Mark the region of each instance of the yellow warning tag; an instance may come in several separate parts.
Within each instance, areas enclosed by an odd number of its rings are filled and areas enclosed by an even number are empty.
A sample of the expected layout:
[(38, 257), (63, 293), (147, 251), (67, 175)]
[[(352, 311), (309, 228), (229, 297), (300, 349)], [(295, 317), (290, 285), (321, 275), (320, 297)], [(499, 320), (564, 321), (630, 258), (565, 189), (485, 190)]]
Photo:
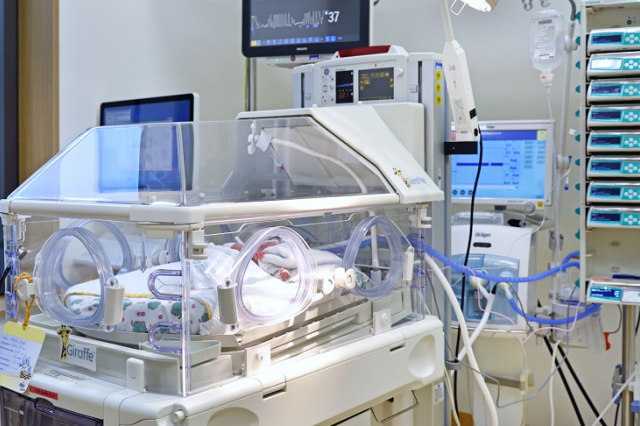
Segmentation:
[(435, 88), (436, 86), (436, 91), (439, 95), (440, 94), (442, 90), (442, 86), (441, 83), (437, 82)]
[(439, 107), (442, 103), (442, 97), (441, 95), (437, 95), (436, 98), (436, 103)]
[(442, 72), (441, 70), (437, 70), (435, 74), (436, 76), (437, 81), (440, 81), (442, 77)]

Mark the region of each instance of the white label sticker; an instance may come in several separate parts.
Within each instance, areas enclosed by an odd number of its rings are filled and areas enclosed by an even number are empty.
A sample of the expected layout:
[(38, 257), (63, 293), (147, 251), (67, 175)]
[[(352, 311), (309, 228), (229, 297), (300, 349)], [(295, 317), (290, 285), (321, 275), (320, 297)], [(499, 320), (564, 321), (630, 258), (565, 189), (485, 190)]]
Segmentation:
[(60, 340), (60, 354), (61, 352), (60, 360), (69, 364), (75, 365), (95, 372), (96, 370), (97, 349), (95, 346), (81, 343), (70, 338), (66, 348), (66, 359), (63, 359), (63, 349), (62, 340)]
[(433, 384), (433, 405), (436, 405), (444, 401), (444, 382), (441, 382)]
[(534, 43), (534, 61), (536, 62), (554, 59), (556, 52), (556, 40), (555, 27), (552, 19), (545, 19), (536, 21), (536, 25)]

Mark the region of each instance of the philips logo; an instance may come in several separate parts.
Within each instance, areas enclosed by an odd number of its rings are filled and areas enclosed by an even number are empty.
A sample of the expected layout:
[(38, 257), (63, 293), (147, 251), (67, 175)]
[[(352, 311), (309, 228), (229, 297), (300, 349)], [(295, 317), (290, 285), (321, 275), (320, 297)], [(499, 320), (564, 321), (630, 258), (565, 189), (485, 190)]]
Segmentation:
[(295, 50), (300, 51), (305, 51), (309, 49), (306, 47), (299, 47)]
[(491, 234), (489, 234), (482, 232), (476, 232), (475, 236), (479, 238), (490, 238), (491, 236)]
[(95, 346), (82, 344), (76, 341), (69, 341), (66, 350), (66, 360), (62, 361), (96, 372), (96, 367), (97, 349)]

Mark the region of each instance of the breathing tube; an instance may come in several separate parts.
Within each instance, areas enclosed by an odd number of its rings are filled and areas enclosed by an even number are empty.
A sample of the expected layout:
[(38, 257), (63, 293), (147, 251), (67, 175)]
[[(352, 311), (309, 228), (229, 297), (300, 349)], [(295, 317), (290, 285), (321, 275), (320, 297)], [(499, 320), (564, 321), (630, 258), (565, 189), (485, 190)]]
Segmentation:
[[(559, 272), (563, 272), (570, 268), (574, 267), (579, 269), (579, 262), (566, 262), (580, 253), (578, 252), (571, 252), (565, 259), (564, 263), (543, 273), (527, 277), (517, 277), (497, 276), (488, 274), (478, 271), (473, 271), (473, 275), (478, 278), (496, 282), (516, 283), (529, 282), (535, 282), (554, 275)], [(418, 246), (425, 250), (428, 254), (449, 266), (465, 274), (469, 274), (472, 270), (449, 259), (432, 248), (414, 239), (406, 239), (413, 245)], [(555, 320), (538, 318), (524, 313), (520, 310), (512, 298), (508, 298), (510, 304), (517, 314), (524, 317), (529, 321), (545, 325), (563, 325), (573, 323), (576, 317)], [(600, 310), (601, 304), (595, 304), (577, 316), (577, 320), (581, 320)]]
[[(562, 264), (543, 273), (527, 277), (515, 277), (497, 276), (476, 271), (472, 272), (475, 277), (484, 279), (489, 281), (500, 282), (515, 283), (532, 282), (539, 281), (571, 268), (579, 268), (579, 262), (569, 262)], [(463, 273), (467, 274), (471, 274), (471, 269), (455, 262), (449, 259), (432, 248), (414, 239), (408, 238), (407, 240), (413, 245), (421, 248), (430, 255), (445, 264)]]
[[(247, 241), (236, 260), (230, 278), (232, 282), (236, 284), (236, 295), (238, 314), (240, 318), (252, 323), (265, 325), (285, 321), (301, 313), (310, 306), (317, 291), (316, 274), (316, 262), (309, 247), (303, 238), (293, 230), (285, 227), (269, 227), (257, 232)], [(297, 263), (299, 280), (297, 292), (287, 308), (275, 314), (261, 315), (251, 312), (243, 300), (243, 283), (245, 274), (255, 254), (264, 243), (273, 238), (278, 238), (288, 244)]]
[(545, 319), (536, 317), (523, 313), (518, 307), (514, 299), (509, 297), (509, 302), (514, 311), (531, 322), (534, 322), (539, 324), (555, 326), (556, 325), (562, 325), (571, 324), (575, 321), (581, 320), (599, 311), (601, 306), (600, 304), (595, 304), (591, 307), (587, 309), (582, 313), (577, 316), (577, 319), (573, 316), (561, 319), (554, 320), (550, 319)]
[(354, 269), (355, 259), (366, 234), (370, 231), (373, 226), (379, 227), (385, 235), (390, 248), (391, 262), (387, 275), (383, 281), (377, 286), (371, 289), (364, 289), (356, 285), (351, 291), (358, 296), (365, 297), (378, 297), (386, 295), (394, 288), (401, 278), (403, 272), (404, 258), (404, 254), (400, 237), (397, 227), (389, 218), (382, 216), (373, 216), (367, 218), (360, 222), (352, 234), (345, 251), (343, 262), (343, 266), (345, 270)]
[[(100, 324), (104, 316), (106, 304), (105, 300), (108, 283), (114, 276), (112, 267), (108, 257), (103, 247), (95, 235), (82, 227), (66, 228), (57, 231), (49, 237), (36, 258), (34, 273), (37, 305), (50, 317), (61, 324), (79, 327), (86, 327)], [(75, 314), (66, 307), (60, 296), (61, 287), (57, 280), (56, 272), (61, 256), (74, 238), (83, 244), (92, 259), (97, 271), (101, 287), (100, 301), (97, 305), (93, 314), (88, 317), (81, 317)]]
[(575, 251), (570, 253), (564, 258), (564, 259), (562, 263), (567, 263), (573, 258), (580, 255), (580, 251)]

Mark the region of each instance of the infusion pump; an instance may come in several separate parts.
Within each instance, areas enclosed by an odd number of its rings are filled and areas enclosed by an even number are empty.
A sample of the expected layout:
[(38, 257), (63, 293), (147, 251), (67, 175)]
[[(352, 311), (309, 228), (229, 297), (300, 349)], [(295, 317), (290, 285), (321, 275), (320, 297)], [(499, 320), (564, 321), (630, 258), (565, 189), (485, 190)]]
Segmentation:
[(376, 46), (337, 52), (327, 61), (294, 68), (294, 108), (318, 106), (322, 107), (362, 104), (377, 104), (407, 102), (428, 104), (435, 103), (438, 107), (445, 104), (445, 89), (441, 55), (433, 53), (408, 53), (404, 48), (397, 46)]

